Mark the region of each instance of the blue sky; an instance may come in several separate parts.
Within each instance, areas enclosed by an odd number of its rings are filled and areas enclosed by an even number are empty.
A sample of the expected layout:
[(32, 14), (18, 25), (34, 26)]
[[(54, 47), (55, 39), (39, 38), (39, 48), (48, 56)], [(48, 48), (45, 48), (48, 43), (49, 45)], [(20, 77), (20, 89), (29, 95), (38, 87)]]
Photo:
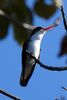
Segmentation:
[[(13, 29), (11, 24), (9, 28), (9, 33), (7, 37), (7, 38), (3, 39), (5, 40), (0, 41), (0, 81), (0, 88), (1, 88), (21, 98), (21, 100), (54, 100), (56, 96), (57, 97), (60, 98), (60, 96), (65, 96), (67, 100), (67, 92), (61, 89), (62, 85), (63, 86), (67, 87), (67, 82), (66, 71), (62, 72), (53, 72), (46, 70), (42, 68), (38, 65), (37, 64), (34, 72), (29, 82), (28, 86), (24, 88), (19, 85), (19, 82), (21, 70), (21, 55), (22, 47), (20, 47), (14, 39), (13, 34)], [(41, 50), (40, 59), (42, 63), (54, 66), (62, 66), (67, 65), (66, 62), (67, 57), (65, 56), (58, 58), (58, 56), (57, 56), (60, 49), (60, 45), (62, 37), (65, 35), (65, 30), (63, 25), (63, 21), (61, 21), (61, 24), (59, 26), (52, 30), (46, 33), (45, 37), (43, 38), (41, 46)], [(60, 11), (57, 11), (55, 14), (51, 19), (47, 21), (43, 19), (35, 14), (34, 19), (35, 22), (34, 23), (35, 25), (40, 26), (46, 27), (54, 22), (57, 17), (61, 15)], [(11, 99), (0, 94), (0, 100), (11, 100)], [(26, 0), (28, 1), (27, 4), (31, 9), (32, 5), (32, 2), (34, 2), (34, 0)], [(67, 9), (66, 5), (67, 1), (65, 0), (64, 1), (64, 6), (65, 12), (66, 14), (66, 9)]]

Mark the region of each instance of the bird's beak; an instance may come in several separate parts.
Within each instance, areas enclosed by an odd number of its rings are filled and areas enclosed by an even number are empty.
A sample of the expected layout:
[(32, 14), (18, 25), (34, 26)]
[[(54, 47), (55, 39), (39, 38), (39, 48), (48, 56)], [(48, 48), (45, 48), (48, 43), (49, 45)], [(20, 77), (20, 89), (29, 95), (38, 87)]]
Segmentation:
[(52, 29), (56, 27), (57, 26), (59, 25), (55, 24), (50, 26), (42, 29), (45, 31), (47, 31)]
[(46, 28), (43, 28), (44, 31), (50, 30), (54, 28), (60, 24), (61, 20), (61, 18), (59, 16), (55, 21), (55, 23), (51, 25)]

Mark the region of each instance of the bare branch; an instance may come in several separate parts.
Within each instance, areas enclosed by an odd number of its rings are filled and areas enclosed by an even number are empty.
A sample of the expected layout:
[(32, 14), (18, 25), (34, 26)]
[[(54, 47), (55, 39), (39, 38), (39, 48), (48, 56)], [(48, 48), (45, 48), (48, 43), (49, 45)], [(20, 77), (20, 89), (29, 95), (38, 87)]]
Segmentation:
[(12, 99), (17, 100), (21, 100), (21, 99), (13, 95), (8, 93), (3, 90), (0, 89), (0, 93), (9, 97)]
[(61, 7), (61, 11), (63, 19), (64, 26), (66, 31), (67, 31), (67, 24), (65, 16), (64, 9), (62, 5)]
[(48, 70), (55, 71), (63, 71), (67, 70), (67, 66), (62, 67), (58, 67), (50, 66), (43, 64), (37, 59), (27, 50), (26, 49), (27, 54), (34, 59), (35, 59), (36, 63), (37, 63), (42, 67)]

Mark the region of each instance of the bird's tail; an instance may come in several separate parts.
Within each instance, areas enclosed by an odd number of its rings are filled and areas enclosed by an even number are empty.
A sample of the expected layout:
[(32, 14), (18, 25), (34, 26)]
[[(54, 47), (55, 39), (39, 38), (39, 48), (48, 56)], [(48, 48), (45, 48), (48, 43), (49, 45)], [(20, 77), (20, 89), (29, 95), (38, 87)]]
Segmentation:
[(30, 78), (31, 78), (32, 75), (35, 67), (34, 65), (32, 68), (30, 67), (27, 68), (27, 67), (23, 70), (22, 70), (20, 78), (20, 85), (25, 87), (25, 85), (26, 87), (28, 83)]

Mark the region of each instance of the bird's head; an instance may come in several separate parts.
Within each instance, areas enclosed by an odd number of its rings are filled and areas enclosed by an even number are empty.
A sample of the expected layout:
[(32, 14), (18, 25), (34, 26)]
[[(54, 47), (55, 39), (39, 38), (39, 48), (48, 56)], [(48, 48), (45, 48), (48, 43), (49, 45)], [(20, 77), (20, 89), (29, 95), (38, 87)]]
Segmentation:
[(54, 24), (49, 26), (45, 28), (43, 27), (37, 27), (35, 26), (32, 32), (31, 36), (37, 33), (41, 34), (45, 32), (54, 28), (60, 24), (61, 19), (59, 18), (58, 17)]
[(39, 34), (44, 32), (42, 31), (44, 31), (42, 27), (38, 27), (34, 28), (34, 30), (32, 32), (31, 36), (32, 36), (38, 33)]

